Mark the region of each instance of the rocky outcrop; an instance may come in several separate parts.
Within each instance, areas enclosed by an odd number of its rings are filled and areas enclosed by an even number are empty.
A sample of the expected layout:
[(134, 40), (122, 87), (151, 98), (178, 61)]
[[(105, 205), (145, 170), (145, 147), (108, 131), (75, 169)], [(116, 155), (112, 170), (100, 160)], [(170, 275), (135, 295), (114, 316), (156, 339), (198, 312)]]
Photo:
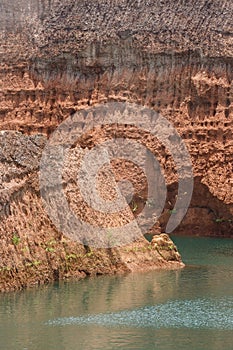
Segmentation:
[[(1, 197), (3, 216), (2, 233), (8, 243), (15, 237), (20, 237), (19, 245), (3, 245), (6, 257), (16, 253), (24, 240), (23, 235), (30, 236), (31, 230), (40, 243), (30, 243), (37, 252), (45, 251), (42, 259), (32, 258), (28, 263), (33, 270), (38, 271), (38, 266), (46, 266), (45, 280), (67, 275), (57, 266), (63, 266), (61, 262), (52, 263), (50, 257), (55, 255), (53, 249), (62, 250), (61, 256), (72, 256), (67, 260), (74, 262), (72, 255), (84, 254), (84, 247), (69, 248), (66, 253), (61, 245), (62, 239), (43, 213), (35, 178), (38, 161), (37, 155), (45, 140), (39, 133), (49, 136), (61, 122), (78, 111), (100, 103), (115, 101), (126, 101), (149, 107), (158, 112), (170, 121), (185, 142), (192, 159), (195, 184), (191, 205), (184, 220), (177, 229), (176, 233), (205, 235), (232, 236), (233, 214), (233, 182), (232, 178), (233, 156), (232, 128), (233, 120), (233, 87), (232, 83), (233, 61), (233, 29), (232, 25), (233, 5), (228, 1), (194, 1), (149, 0), (145, 1), (135, 0), (62, 1), (58, 0), (15, 0), (10, 2), (3, 0), (0, 7), (0, 130), (4, 131), (2, 135), (4, 147), (2, 166), (3, 179)], [(163, 232), (170, 215), (176, 215), (173, 208), (177, 192), (176, 168), (171, 156), (163, 146), (150, 135), (142, 134), (132, 128), (126, 127), (117, 131), (125, 137), (140, 139), (156, 156), (163, 168), (168, 188), (168, 193), (164, 211), (153, 233)], [(138, 216), (147, 198), (147, 183), (141, 172), (133, 166), (118, 161), (112, 164), (116, 179), (127, 174), (134, 184), (136, 189), (131, 205), (133, 215)], [(91, 147), (113, 135), (115, 131), (106, 127), (84, 136), (81, 142), (82, 148)], [(107, 269), (116, 269), (105, 251)], [(47, 242), (60, 240), (59, 248), (50, 247)], [(16, 162), (29, 161), (32, 155), (35, 159), (30, 166)], [(20, 131), (29, 136), (5, 132), (4, 130)], [(88, 262), (84, 263), (85, 267), (77, 269), (89, 273)], [(14, 236), (14, 222), (19, 229)], [(40, 280), (34, 273), (33, 282)], [(7, 271), (7, 259), (2, 270)], [(26, 276), (22, 283), (18, 282), (17, 286), (25, 284)], [(15, 154), (6, 156), (6, 150)], [(8, 277), (14, 272), (4, 272)], [(43, 260), (42, 264), (35, 262)]]
[[(1, 220), (0, 231), (1, 243), (0, 282), (0, 291), (7, 291), (47, 283), (54, 280), (70, 278), (81, 278), (91, 275), (110, 274), (161, 268), (175, 269), (183, 266), (179, 254), (174, 255), (175, 248), (171, 240), (166, 240), (165, 246), (169, 247), (170, 256), (162, 256), (157, 247), (147, 241), (142, 235), (135, 240), (116, 248), (95, 248), (84, 244), (77, 233), (77, 237), (63, 235), (49, 219), (40, 195), (38, 174), (41, 154), (47, 138), (42, 135), (27, 136), (15, 131), (1, 131), (0, 136), (0, 166), (1, 170), (0, 187), (0, 212)], [(83, 219), (89, 218), (91, 224), (117, 225), (120, 221), (129, 219), (132, 214), (130, 210), (117, 216), (112, 216), (110, 220), (103, 216), (88, 212), (88, 208), (83, 208), (83, 204), (79, 198), (78, 188), (74, 187), (77, 161), (80, 157), (80, 149), (73, 148), (64, 170), (64, 188), (73, 210)], [(84, 149), (81, 153), (85, 153)], [(56, 192), (56, 188), (52, 189)]]

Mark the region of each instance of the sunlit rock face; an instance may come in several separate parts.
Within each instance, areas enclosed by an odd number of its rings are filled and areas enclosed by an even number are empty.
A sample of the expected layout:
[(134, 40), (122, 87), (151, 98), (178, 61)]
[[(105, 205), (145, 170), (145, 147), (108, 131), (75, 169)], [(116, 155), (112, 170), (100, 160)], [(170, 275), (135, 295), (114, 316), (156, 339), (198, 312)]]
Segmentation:
[[(139, 231), (137, 236), (134, 231), (126, 231), (129, 237), (115, 237), (111, 235), (112, 227), (124, 225), (128, 222), (132, 222), (134, 218), (129, 206), (122, 212), (107, 216), (90, 209), (82, 199), (79, 189), (75, 186), (77, 166), (87, 151), (77, 146), (70, 151), (64, 166), (63, 188), (69, 204), (77, 218), (88, 223), (93, 227), (92, 246), (88, 240), (92, 231), (61, 232), (55, 222), (52, 222), (49, 218), (40, 194), (40, 186), (43, 190), (43, 183), (39, 184), (38, 174), (41, 156), (46, 140), (45, 135), (25, 135), (16, 131), (0, 131), (0, 138), (0, 216), (1, 220), (0, 231), (1, 242), (0, 283), (0, 291), (6, 291), (23, 288), (34, 285), (44, 284), (54, 280), (72, 278), (82, 278), (89, 276), (108, 274), (125, 273), (133, 271), (143, 271), (155, 269), (178, 269), (184, 266), (173, 242), (167, 237), (162, 248), (145, 240), (136, 224), (134, 229)], [(54, 158), (53, 163), (46, 173), (51, 183), (50, 194), (54, 203), (59, 200), (59, 190), (53, 180), (53, 173), (52, 168), (58, 166)], [(114, 179), (107, 176), (105, 172), (99, 179), (100, 186), (103, 195), (110, 195), (113, 191), (112, 186)], [(58, 203), (58, 216), (64, 227), (66, 221), (64, 208)], [(97, 239), (98, 227), (107, 227), (106, 234)], [(71, 228), (72, 224), (68, 219), (67, 223)], [(132, 240), (129, 234), (133, 235)]]

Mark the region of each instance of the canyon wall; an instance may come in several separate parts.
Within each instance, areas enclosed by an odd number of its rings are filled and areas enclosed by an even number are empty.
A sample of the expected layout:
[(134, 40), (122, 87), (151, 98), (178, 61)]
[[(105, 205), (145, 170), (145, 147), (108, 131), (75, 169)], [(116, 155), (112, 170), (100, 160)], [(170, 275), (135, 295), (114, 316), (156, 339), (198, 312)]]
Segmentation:
[[(17, 133), (10, 134), (22, 154), (27, 151), (26, 140), (32, 144), (36, 155), (45, 139), (37, 134), (49, 136), (61, 122), (81, 110), (107, 101), (130, 102), (149, 107), (169, 120), (184, 141), (190, 154), (193, 166), (194, 188), (192, 200), (186, 216), (174, 233), (203, 235), (232, 236), (233, 222), (233, 140), (232, 136), (233, 114), (233, 28), (232, 24), (233, 4), (229, 1), (211, 0), (186, 1), (156, 0), (122, 0), (68, 1), (52, 0), (8, 1), (2, 0), (0, 6), (0, 130), (13, 130)], [(38, 190), (33, 189), (32, 182), (29, 187), (25, 181), (36, 175), (39, 166), (26, 169), (28, 173), (18, 173), (18, 166), (14, 163), (13, 168), (2, 170), (7, 174), (3, 180), (1, 195), (4, 208), (2, 216), (2, 235), (9, 241), (14, 237), (21, 236), (26, 227), (33, 226), (34, 235), (41, 236), (46, 232), (46, 238), (38, 238), (46, 248), (52, 227), (42, 210)], [(163, 146), (149, 135), (139, 135), (134, 129), (125, 127), (118, 132), (125, 137), (140, 139), (155, 154), (164, 170), (168, 191), (164, 211), (153, 233), (163, 231), (170, 215), (174, 215), (173, 208), (177, 192), (177, 179), (176, 168), (171, 156)], [(133, 215), (137, 216), (141, 206), (146, 200), (147, 181), (135, 169), (116, 163), (113, 167), (116, 177), (127, 173), (137, 188), (132, 203), (136, 203), (138, 210), (133, 210)], [(99, 143), (114, 134), (114, 129), (104, 128), (82, 138), (81, 144), (84, 149)], [(49, 279), (58, 274), (56, 267), (49, 270)], [(53, 226), (51, 235), (62, 239)], [(5, 256), (10, 255), (17, 248), (14, 244)], [(5, 150), (13, 141), (3, 142)], [(27, 140), (18, 131), (31, 136)], [(22, 228), (15, 233), (14, 225)], [(67, 255), (83, 253), (69, 251)], [(33, 265), (39, 258), (28, 262)], [(6, 202), (14, 209), (9, 211)], [(17, 186), (21, 188), (19, 198)], [(86, 120), (79, 120), (84, 126)], [(25, 201), (27, 209), (23, 208)]]

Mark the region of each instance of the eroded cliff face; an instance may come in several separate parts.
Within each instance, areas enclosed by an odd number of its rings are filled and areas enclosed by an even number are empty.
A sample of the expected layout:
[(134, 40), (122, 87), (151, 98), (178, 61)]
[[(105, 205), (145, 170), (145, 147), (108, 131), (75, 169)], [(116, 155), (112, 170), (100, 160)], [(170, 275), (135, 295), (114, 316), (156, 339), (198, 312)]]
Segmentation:
[[(0, 136), (0, 167), (1, 171), (0, 184), (0, 211), (1, 223), (0, 227), (1, 245), (0, 280), (0, 291), (7, 291), (47, 283), (54, 280), (69, 278), (81, 278), (88, 276), (167, 268), (174, 269), (184, 267), (179, 254), (173, 243), (167, 235), (160, 235), (149, 243), (142, 235), (135, 240), (127, 240), (117, 248), (111, 248), (111, 241), (108, 248), (96, 248), (83, 244), (83, 240), (79, 237), (80, 231), (75, 235), (64, 235), (52, 222), (48, 216), (41, 198), (39, 184), (38, 174), (41, 155), (47, 138), (42, 135), (26, 136), (16, 131), (1, 131)], [(76, 184), (76, 170), (78, 162), (85, 155), (86, 151), (78, 147), (72, 149), (64, 167), (64, 178), (63, 185), (65, 193), (72, 208), (81, 219), (88, 220), (93, 225), (103, 225), (110, 228), (114, 225), (119, 225), (133, 219), (130, 209), (117, 215), (113, 215), (107, 220), (105, 216), (99, 216), (85, 207)], [(105, 185), (106, 177), (99, 180), (105, 188), (104, 192), (111, 193), (111, 186)], [(54, 201), (56, 201), (58, 190), (55, 183), (51, 182)], [(65, 221), (63, 208), (60, 207), (58, 214), (61, 219)], [(58, 166), (54, 160), (53, 167)], [(109, 241), (113, 237), (107, 237)], [(90, 232), (86, 232), (87, 237)]]
[[(195, 181), (193, 197), (186, 216), (175, 232), (188, 234), (232, 236), (233, 216), (233, 140), (232, 135), (233, 113), (233, 30), (232, 26), (233, 6), (229, 1), (158, 1), (109, 1), (105, 0), (91, 1), (41, 1), (37, 0), (21, 1), (2, 1), (0, 15), (0, 129), (20, 131), (30, 136), (36, 155), (45, 140), (38, 133), (49, 136), (61, 122), (78, 111), (100, 103), (115, 101), (122, 102), (126, 101), (149, 107), (158, 112), (171, 122), (185, 142), (191, 156)], [(9, 204), (13, 210), (3, 212), (2, 231), (8, 233), (7, 243), (14, 237), (14, 222), (19, 229), (16, 235), (21, 237), (23, 231), (31, 232), (30, 224), (40, 243), (33, 238), (32, 247), (44, 245), (47, 274), (51, 280), (57, 274), (65, 275), (64, 270), (57, 272), (59, 263), (52, 268), (47, 242), (61, 238), (43, 213), (38, 191), (24, 182), (36, 174), (36, 167), (28, 170), (30, 176), (21, 174), (15, 164), (7, 174), (7, 183), (3, 182), (4, 190), (1, 194), (3, 205)], [(140, 139), (155, 154), (163, 167), (168, 187), (168, 194), (164, 211), (153, 233), (163, 231), (170, 215), (175, 215), (172, 211), (177, 193), (177, 178), (175, 165), (170, 155), (159, 142), (148, 135), (139, 135), (133, 128), (125, 127), (118, 132), (125, 137)], [(117, 179), (127, 174), (135, 184), (136, 190), (131, 207), (136, 203), (134, 215), (138, 215), (146, 200), (147, 184), (141, 173), (132, 166), (117, 162), (112, 165)], [(81, 146), (90, 148), (114, 134), (114, 130), (103, 128), (82, 139)], [(24, 139), (17, 134), (11, 134), (24, 154)], [(6, 256), (19, 249), (13, 245), (5, 246)], [(66, 254), (60, 244), (61, 256), (72, 255), (73, 243), (69, 243), (72, 247)], [(8, 187), (8, 183), (21, 183), (23, 177), (19, 198), (16, 185)], [(76, 248), (74, 255), (85, 254), (82, 247)], [(105, 265), (114, 270), (113, 264), (110, 258)], [(79, 271), (89, 271), (86, 263)], [(30, 258), (30, 264), (38, 260)], [(79, 120), (84, 126), (86, 120)], [(26, 209), (31, 214), (23, 214)], [(41, 279), (34, 276), (33, 281)], [(30, 210), (24, 208), (23, 202)], [(40, 147), (35, 142), (41, 142)]]

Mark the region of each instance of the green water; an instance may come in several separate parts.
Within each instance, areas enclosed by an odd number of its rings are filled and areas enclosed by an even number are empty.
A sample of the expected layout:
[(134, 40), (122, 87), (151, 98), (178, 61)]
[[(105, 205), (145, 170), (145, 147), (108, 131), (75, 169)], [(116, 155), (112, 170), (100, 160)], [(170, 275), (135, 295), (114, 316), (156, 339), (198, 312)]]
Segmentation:
[(7, 294), (0, 296), (0, 310), (1, 314), (0, 325), (0, 349), (6, 350), (25, 349), (90, 350), (95, 349), (108, 350), (118, 349), (147, 350), (158, 349), (171, 350), (228, 350), (233, 349), (233, 240), (225, 239), (191, 238), (181, 238), (175, 237), (174, 239), (187, 265), (185, 269), (177, 271), (159, 271), (122, 276), (100, 277), (76, 282), (62, 283), (33, 290)]

